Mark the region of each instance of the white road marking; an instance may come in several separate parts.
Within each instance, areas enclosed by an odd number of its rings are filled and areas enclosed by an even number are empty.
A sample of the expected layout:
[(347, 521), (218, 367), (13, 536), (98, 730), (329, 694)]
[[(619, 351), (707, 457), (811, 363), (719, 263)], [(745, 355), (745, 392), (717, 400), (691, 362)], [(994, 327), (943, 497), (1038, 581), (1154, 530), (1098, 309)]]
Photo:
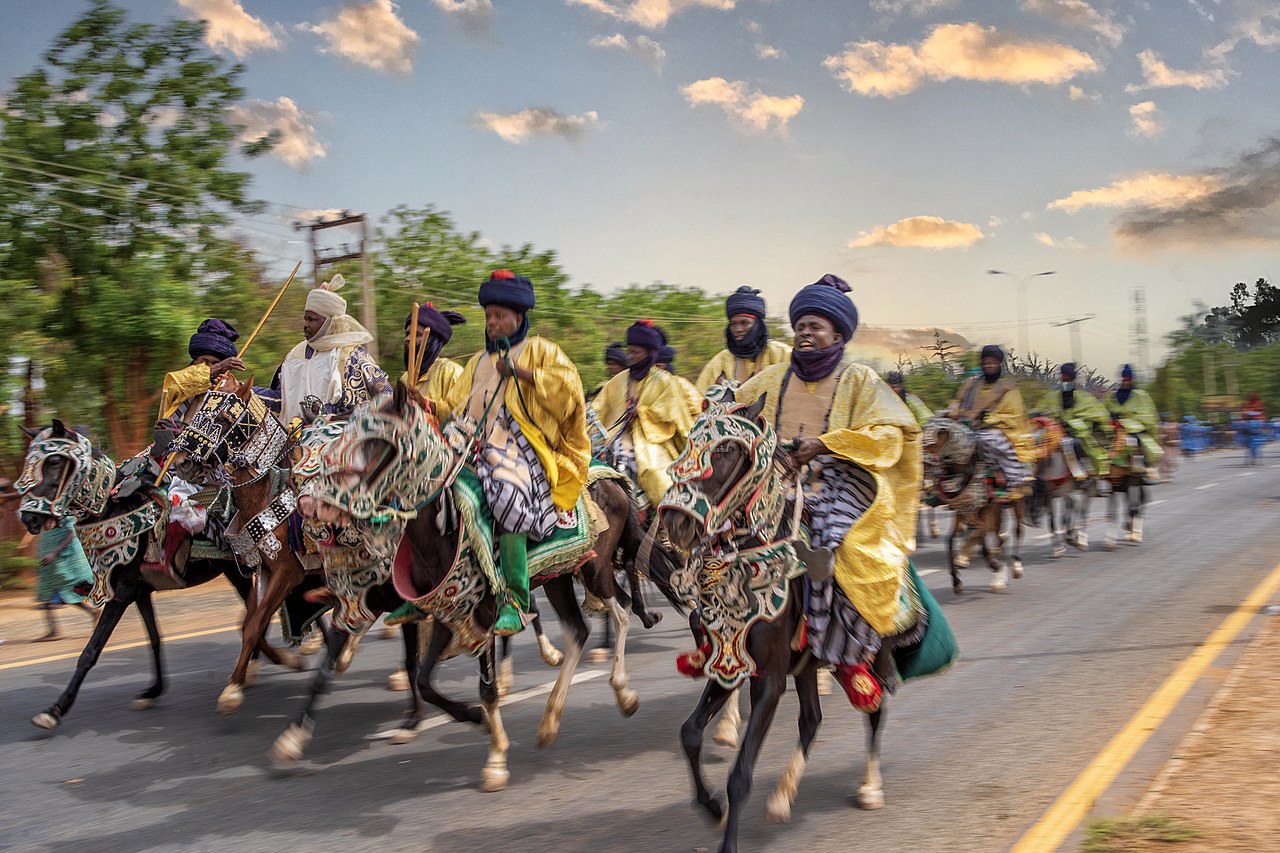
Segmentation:
[(923, 578), (933, 574), (939, 573), (942, 570), (938, 569), (926, 569), (918, 572), (919, 576)]
[(1239, 472), (1238, 475), (1240, 477), (1247, 477), (1254, 476), (1256, 472), (1248, 471), (1250, 472)]
[(1146, 504), (1147, 508), (1153, 507), (1160, 504), (1166, 503), (1168, 499), (1160, 499), (1151, 501)]
[(1204, 490), (1213, 488), (1219, 485), (1216, 481), (1215, 483), (1210, 483), (1195, 487), (1195, 490)]
[(1273, 464), (1269, 467), (1273, 469), (1280, 468), (1280, 464)]
[[(509, 695), (502, 700), (500, 704), (505, 706), (550, 693), (556, 683), (554, 680), (541, 685)], [(421, 732), (441, 726), (455, 721), (453, 717), (447, 714), (442, 714), (420, 722), (414, 731)], [(581, 672), (574, 675), (570, 684), (576, 684), (594, 679), (608, 674), (608, 670), (594, 670)], [(366, 736), (366, 740), (384, 740), (389, 739), (400, 731), (399, 727)]]

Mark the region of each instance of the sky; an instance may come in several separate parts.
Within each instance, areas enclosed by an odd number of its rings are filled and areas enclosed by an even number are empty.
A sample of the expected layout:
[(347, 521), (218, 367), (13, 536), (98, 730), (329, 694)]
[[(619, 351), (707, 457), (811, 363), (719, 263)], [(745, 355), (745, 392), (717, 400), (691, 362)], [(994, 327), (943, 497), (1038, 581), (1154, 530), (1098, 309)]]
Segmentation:
[[(574, 284), (605, 290), (660, 280), (725, 293), (744, 283), (760, 288), (779, 317), (796, 289), (831, 271), (849, 282), (863, 322), (898, 347), (916, 345), (912, 329), (948, 328), (972, 343), (1018, 344), (1018, 286), (1026, 287), (1030, 348), (1057, 362), (1073, 355), (1066, 319), (1093, 314), (1078, 326), (1083, 360), (1110, 373), (1132, 358), (1133, 290), (1145, 292), (1152, 365), (1164, 354), (1163, 338), (1198, 301), (1224, 305), (1235, 281), (1275, 280), (1280, 238), (1280, 101), (1274, 95), (1280, 34), (1280, 0), (431, 0), (316, 2), (270, 0), (118, 0), (134, 20), (205, 18), (210, 49), (245, 64), (246, 99), (233, 116), (251, 137), (275, 128), (283, 140), (271, 155), (242, 163), (271, 211), (242, 224), (277, 273), (308, 255), (289, 221), (315, 211), (348, 209), (380, 216), (395, 205), (435, 205), (495, 243), (554, 248)], [(34, 68), (44, 47), (86, 7), (79, 2), (0, 0), (8, 25), (0, 30), (0, 80)]]

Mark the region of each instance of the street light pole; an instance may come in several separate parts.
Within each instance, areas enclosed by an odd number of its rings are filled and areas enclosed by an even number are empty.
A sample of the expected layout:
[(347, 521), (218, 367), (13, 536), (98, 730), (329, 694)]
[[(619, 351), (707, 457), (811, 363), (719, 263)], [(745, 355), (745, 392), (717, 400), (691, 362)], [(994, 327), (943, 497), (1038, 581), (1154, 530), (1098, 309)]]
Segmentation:
[(1056, 327), (1069, 326), (1071, 337), (1071, 349), (1073, 362), (1079, 367), (1082, 363), (1081, 346), (1080, 339), (1079, 324), (1083, 322), (1094, 318), (1097, 315), (1090, 314), (1077, 317), (1064, 321), (1051, 324)]
[(1019, 342), (1020, 357), (1026, 359), (1029, 354), (1028, 332), (1027, 325), (1026, 285), (1031, 278), (1053, 275), (1058, 271), (1052, 270), (1039, 272), (1032, 275), (1023, 277), (1011, 272), (995, 269), (988, 269), (986, 274), (1007, 276), (1015, 280), (1017, 287)]

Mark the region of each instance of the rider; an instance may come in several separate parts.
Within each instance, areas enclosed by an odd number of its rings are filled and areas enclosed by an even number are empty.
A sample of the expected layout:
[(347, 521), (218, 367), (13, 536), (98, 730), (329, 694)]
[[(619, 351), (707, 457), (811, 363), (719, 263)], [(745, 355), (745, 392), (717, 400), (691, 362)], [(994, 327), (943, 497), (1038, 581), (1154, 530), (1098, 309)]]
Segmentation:
[(365, 346), (373, 340), (372, 336), (357, 320), (346, 313), (348, 303), (336, 292), (345, 284), (341, 274), (308, 292), (303, 319), (304, 340), (290, 351), (277, 372), (271, 391), (259, 392), (287, 426), (295, 418), (307, 420), (320, 414), (346, 413), (380, 393), (389, 393), (392, 389), (386, 373), (378, 366)]
[(212, 318), (204, 320), (189, 340), (188, 352), (192, 360), (188, 367), (165, 374), (161, 394), (158, 421), (176, 417), (185, 422), (192, 401), (202, 396), (211, 389), (215, 380), (225, 372), (245, 370), (245, 366), (238, 356), (234, 342), (240, 337), (235, 328), (223, 320)]
[[(440, 420), (445, 419), (441, 409), (442, 403), (448, 396), (449, 390), (463, 372), (461, 365), (454, 361), (438, 355), (451, 339), (453, 326), (466, 323), (464, 315), (451, 311), (439, 311), (430, 302), (419, 306), (417, 330), (419, 348), (422, 352), (422, 360), (419, 368), (417, 388), (424, 398), (432, 403)], [(417, 356), (409, 351), (410, 338), (410, 323), (414, 317), (410, 314), (405, 319), (404, 360), (407, 371), (410, 359)]]
[(528, 540), (544, 540), (556, 527), (557, 515), (573, 511), (586, 481), (590, 459), (590, 444), (586, 427), (584, 394), (577, 368), (558, 345), (542, 337), (530, 337), (528, 313), (537, 304), (531, 280), (506, 269), (495, 270), (479, 289), (479, 303), (485, 310), (485, 349), (472, 356), (446, 396), (444, 410), (476, 424), (478, 451), (475, 467), (498, 534), (500, 563), (506, 587), (494, 629), (498, 635), (511, 635), (524, 629), (521, 612), (529, 609)]
[(741, 384), (767, 367), (776, 364), (786, 363), (790, 356), (791, 347), (785, 343), (770, 340), (768, 335), (766, 303), (759, 290), (743, 285), (727, 298), (725, 311), (728, 321), (725, 331), (726, 348), (711, 359), (698, 376), (696, 388), (703, 393), (722, 376)]
[(1067, 362), (1060, 366), (1059, 388), (1046, 393), (1037, 406), (1038, 411), (1063, 423), (1068, 433), (1073, 452), (1063, 454), (1074, 479), (1084, 480), (1090, 475), (1081, 464), (1084, 458), (1088, 459), (1098, 477), (1107, 477), (1109, 465), (1106, 447), (1098, 442), (1096, 436), (1100, 433), (1109, 443), (1114, 434), (1110, 416), (1101, 403), (1090, 392), (1076, 388), (1077, 369), (1075, 363)]
[[(1146, 464), (1151, 469), (1156, 468), (1163, 454), (1159, 441), (1158, 418), (1156, 405), (1147, 391), (1134, 387), (1134, 369), (1126, 363), (1122, 368), (1120, 386), (1106, 397), (1106, 405), (1114, 422), (1118, 423), (1128, 434), (1136, 436), (1142, 449)], [(1148, 476), (1154, 478), (1159, 475), (1152, 469)]]
[(1028, 466), (1034, 462), (1035, 450), (1021, 393), (1013, 379), (1002, 375), (1005, 355), (998, 345), (988, 344), (981, 351), (981, 374), (966, 381), (948, 408), (948, 416), (970, 423), (974, 428), (978, 451), (983, 462), (998, 469), (1004, 477), (1007, 490), (1015, 497), (1026, 493), (1026, 484), (1030, 477)]
[(672, 484), (668, 469), (685, 447), (690, 429), (700, 410), (680, 388), (673, 375), (663, 370), (655, 370), (657, 352), (666, 342), (662, 332), (650, 320), (639, 320), (627, 329), (626, 339), (629, 357), (628, 369), (608, 381), (592, 404), (608, 434), (607, 442), (618, 468), (638, 486), (637, 494), (642, 506), (657, 505)]
[(859, 322), (845, 282), (831, 274), (800, 290), (791, 303), (789, 313), (796, 344), (788, 363), (768, 367), (737, 390), (736, 401), (748, 405), (766, 397), (762, 416), (773, 425), (781, 442), (794, 442), (793, 461), (801, 473), (815, 559), (806, 559), (811, 581), (806, 621), (808, 646), (818, 659), (835, 666), (837, 677), (857, 706), (867, 699), (857, 684), (867, 684), (867, 667), (880, 648), (882, 636), (898, 633), (899, 595), (907, 578), (908, 559), (915, 548), (915, 529), (922, 475), (921, 429), (915, 417), (871, 367), (853, 362), (844, 351)]
[(607, 381), (627, 369), (628, 357), (625, 345), (621, 342), (613, 342), (606, 347), (604, 355), (604, 363), (607, 374), (607, 378), (598, 385), (587, 397), (588, 401), (594, 400), (599, 394)]
[(904, 377), (901, 371), (894, 370), (886, 373), (886, 382), (898, 397), (912, 413), (919, 425), (922, 427), (935, 416), (925, 403), (916, 395), (907, 391), (905, 387)]
[(675, 349), (669, 345), (664, 345), (657, 351), (655, 366), (659, 369), (671, 374), (687, 399), (690, 407), (696, 412), (701, 410), (702, 402), (702, 395), (692, 383), (674, 371), (674, 361), (676, 356)]

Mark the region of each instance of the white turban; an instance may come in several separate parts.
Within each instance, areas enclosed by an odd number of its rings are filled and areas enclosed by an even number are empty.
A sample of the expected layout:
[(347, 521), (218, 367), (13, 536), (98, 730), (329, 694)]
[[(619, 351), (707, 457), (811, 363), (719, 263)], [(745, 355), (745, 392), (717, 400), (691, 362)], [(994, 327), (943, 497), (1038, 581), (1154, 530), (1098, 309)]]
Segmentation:
[(345, 283), (343, 275), (337, 274), (329, 281), (325, 282), (309, 292), (306, 301), (306, 309), (326, 318), (344, 315), (347, 309), (347, 301), (336, 293)]

